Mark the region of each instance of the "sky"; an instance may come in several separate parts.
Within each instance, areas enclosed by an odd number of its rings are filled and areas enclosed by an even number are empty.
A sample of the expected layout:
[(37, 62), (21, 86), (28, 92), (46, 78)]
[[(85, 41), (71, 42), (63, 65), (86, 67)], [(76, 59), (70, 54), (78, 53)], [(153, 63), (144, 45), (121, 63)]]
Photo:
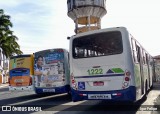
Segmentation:
[[(42, 50), (56, 48), (64, 48), (69, 50), (69, 42), (66, 38), (75, 34), (74, 31), (75, 26), (73, 20), (67, 16), (67, 0), (0, 0), (0, 9), (4, 10), (6, 14), (11, 16), (11, 21), (13, 24), (12, 31), (13, 29), (15, 35), (19, 38), (18, 43), (19, 43), (24, 54), (30, 54)], [(139, 42), (152, 56), (160, 55), (160, 36), (159, 32), (160, 22), (160, 13), (159, 0), (106, 0), (107, 13), (102, 19), (101, 23), (102, 29), (104, 28), (117, 27), (121, 26), (126, 27), (129, 31)]]

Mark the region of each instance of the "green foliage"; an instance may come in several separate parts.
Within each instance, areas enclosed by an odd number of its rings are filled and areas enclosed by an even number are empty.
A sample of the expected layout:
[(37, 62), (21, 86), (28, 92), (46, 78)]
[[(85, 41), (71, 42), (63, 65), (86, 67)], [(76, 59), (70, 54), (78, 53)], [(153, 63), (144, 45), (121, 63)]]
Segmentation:
[(0, 11), (0, 47), (2, 50), (2, 52), (7, 58), (14, 55), (19, 55), (23, 53), (20, 49), (20, 47), (18, 43), (17, 42), (18, 38), (14, 35), (13, 36), (13, 31), (12, 31), (9, 29), (13, 26), (10, 20), (10, 16), (9, 15), (5, 15), (3, 10), (1, 8)]

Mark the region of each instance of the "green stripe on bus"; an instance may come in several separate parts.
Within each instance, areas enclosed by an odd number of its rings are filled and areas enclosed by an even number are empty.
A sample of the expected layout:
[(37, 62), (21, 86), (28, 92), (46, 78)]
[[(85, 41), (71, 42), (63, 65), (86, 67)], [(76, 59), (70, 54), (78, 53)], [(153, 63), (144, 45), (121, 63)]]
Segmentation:
[(116, 73), (124, 73), (124, 71), (120, 68), (112, 68), (112, 71)]

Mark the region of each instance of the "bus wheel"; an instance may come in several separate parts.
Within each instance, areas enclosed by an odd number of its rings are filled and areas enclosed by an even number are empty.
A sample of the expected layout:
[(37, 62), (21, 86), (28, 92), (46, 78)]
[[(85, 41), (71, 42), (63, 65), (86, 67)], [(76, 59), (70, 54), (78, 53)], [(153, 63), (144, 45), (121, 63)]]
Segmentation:
[(72, 96), (71, 95), (72, 99), (72, 102), (75, 102), (80, 101), (80, 100)]
[(79, 100), (73, 99), (72, 100), (73, 102), (77, 102)]

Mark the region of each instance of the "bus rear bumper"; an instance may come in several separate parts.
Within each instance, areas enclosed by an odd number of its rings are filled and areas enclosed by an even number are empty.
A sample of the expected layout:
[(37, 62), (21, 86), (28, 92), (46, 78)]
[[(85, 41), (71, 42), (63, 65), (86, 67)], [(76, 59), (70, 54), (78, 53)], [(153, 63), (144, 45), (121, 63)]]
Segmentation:
[(34, 91), (33, 85), (31, 86), (23, 86), (17, 87), (9, 86), (9, 91)]
[[(129, 88), (121, 90), (107, 91), (81, 91), (73, 90), (75, 89), (71, 88), (72, 101), (76, 102), (74, 101), (87, 100), (102, 100), (117, 101), (127, 101), (134, 102), (136, 99), (136, 88), (134, 86), (130, 86)], [(93, 96), (94, 98), (89, 97), (89, 96)], [(103, 95), (106, 97), (105, 99), (103, 96)], [(97, 96), (98, 94), (98, 98)]]
[(70, 90), (70, 86), (69, 85), (65, 85), (65, 86), (58, 87), (46, 88), (41, 88), (35, 87), (35, 91), (37, 94), (46, 93), (68, 93)]

